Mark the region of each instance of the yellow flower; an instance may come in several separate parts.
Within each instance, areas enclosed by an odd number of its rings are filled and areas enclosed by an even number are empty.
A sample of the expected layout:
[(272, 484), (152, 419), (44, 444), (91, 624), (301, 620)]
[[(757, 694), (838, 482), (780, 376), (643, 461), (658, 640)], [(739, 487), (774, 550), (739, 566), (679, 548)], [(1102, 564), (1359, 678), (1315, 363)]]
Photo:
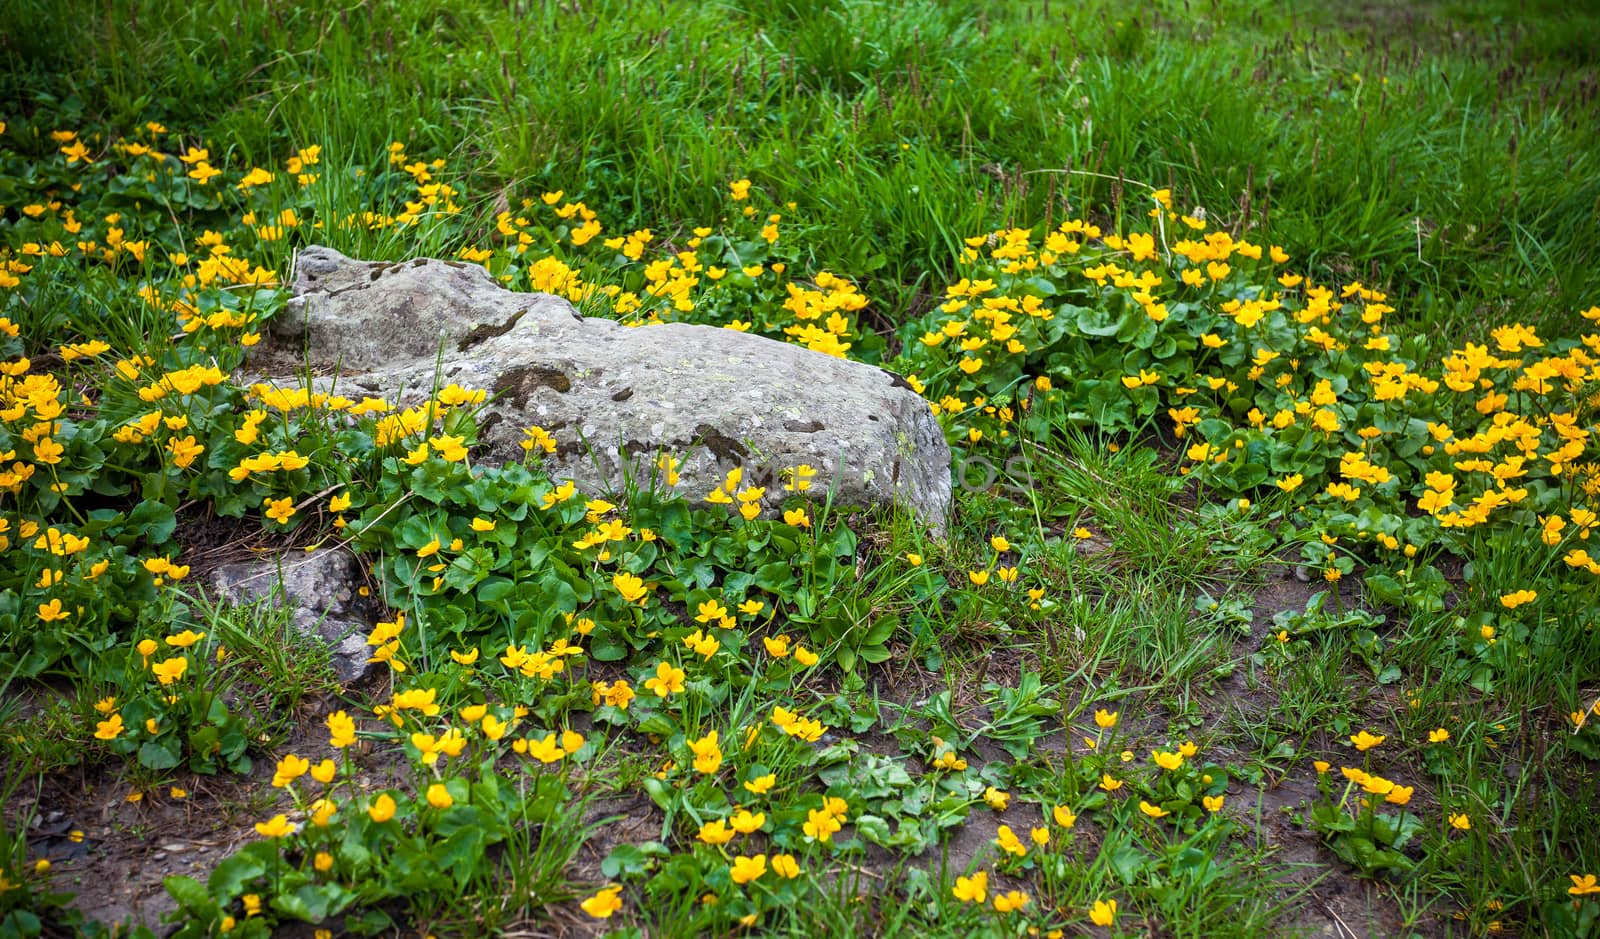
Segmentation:
[(685, 672), (664, 661), (658, 663), (654, 678), (646, 679), (644, 686), (661, 698), (667, 698), (670, 694), (683, 692), (685, 688)]
[(1010, 542), (1003, 535), (996, 535), (990, 538), (991, 547), (997, 552), (1003, 553), (1008, 551), (1012, 548)]
[(1223, 805), (1225, 796), (1221, 795), (1215, 796), (1202, 796), (1202, 803), (1206, 811), (1214, 813), (1220, 811)]
[(714, 619), (719, 620), (728, 616), (727, 608), (715, 600), (709, 600), (698, 604), (698, 614), (695, 618), (696, 622), (704, 624)]
[(269, 499), (264, 503), (267, 507), (265, 514), (270, 518), (281, 524), (287, 524), (288, 520), (296, 513), (292, 499), (286, 497), (279, 499)]
[(1000, 824), (997, 829), (996, 843), (1004, 851), (1019, 857), (1025, 857), (1027, 849), (1009, 826)]
[(580, 906), (587, 915), (597, 919), (607, 919), (620, 910), (623, 904), (619, 897), (623, 888), (619, 885), (614, 885), (603, 889), (580, 902)]
[(808, 667), (816, 665), (820, 658), (814, 653), (802, 646), (797, 646), (793, 654), (795, 659), (800, 665)]
[(1153, 805), (1145, 801), (1141, 800), (1139, 804), (1139, 808), (1142, 813), (1149, 817), (1158, 819), (1165, 817), (1171, 813), (1157, 805)]
[(1451, 813), (1448, 817), (1448, 821), (1451, 827), (1460, 830), (1470, 830), (1471, 826), (1470, 818), (1466, 814), (1458, 813)]
[(1109, 729), (1115, 726), (1119, 716), (1119, 712), (1108, 712), (1103, 709), (1097, 709), (1094, 718), (1096, 725), (1103, 729)]
[(1096, 901), (1090, 912), (1090, 919), (1096, 926), (1109, 927), (1114, 921), (1117, 910), (1117, 903), (1114, 899), (1107, 901)]
[(1007, 809), (1011, 795), (992, 786), (988, 786), (983, 796), (985, 801), (991, 809), (997, 812), (1002, 812)]
[(952, 891), (953, 896), (962, 902), (982, 904), (987, 900), (988, 880), (988, 873), (980, 870), (969, 877), (958, 877)]
[(735, 858), (730, 868), (730, 876), (734, 883), (744, 885), (761, 877), (767, 871), (767, 861), (765, 855), (759, 854), (753, 857), (740, 856)]
[(1110, 792), (1118, 790), (1123, 786), (1123, 782), (1112, 777), (1107, 774), (1103, 774), (1100, 786), (1103, 790)]
[(1568, 890), (1569, 895), (1582, 896), (1600, 894), (1600, 885), (1595, 874), (1574, 875), (1568, 875), (1573, 885)]
[(717, 819), (702, 824), (697, 833), (696, 839), (711, 845), (722, 845), (732, 840), (736, 832), (728, 826), (724, 820)]
[(976, 586), (984, 586), (988, 581), (990, 576), (990, 572), (986, 570), (984, 571), (969, 571), (968, 576), (972, 584)]
[(1524, 589), (1501, 595), (1499, 599), (1501, 605), (1507, 609), (1513, 609), (1537, 599), (1537, 591)]
[(397, 808), (395, 801), (387, 792), (379, 795), (368, 809), (369, 816), (373, 822), (382, 824), (393, 818)]
[(808, 810), (807, 820), (803, 826), (803, 833), (808, 837), (826, 843), (831, 842), (832, 835), (841, 830), (842, 826), (840, 818), (834, 814), (825, 810)]
[(101, 740), (114, 740), (122, 734), (125, 728), (122, 716), (114, 713), (110, 718), (97, 722), (95, 737)]
[(272, 781), (272, 785), (277, 788), (284, 788), (304, 774), (310, 769), (309, 760), (292, 754), (288, 754), (278, 761), (275, 774)]
[(1077, 817), (1066, 805), (1057, 805), (1052, 810), (1052, 818), (1057, 824), (1069, 829), (1073, 827)]
[(356, 742), (356, 734), (354, 722), (345, 711), (341, 710), (328, 716), (325, 722), (330, 732), (330, 745), (336, 748), (345, 748)]
[(709, 659), (720, 647), (720, 641), (701, 630), (696, 630), (683, 638), (684, 645), (692, 651)]
[(1029, 903), (1029, 898), (1026, 894), (1016, 890), (1012, 890), (1003, 895), (996, 896), (994, 900), (994, 907), (997, 912), (1006, 913), (1021, 909)]
[(1446, 741), (1450, 735), (1448, 730), (1444, 728), (1438, 728), (1429, 732), (1428, 739), (1430, 743), (1440, 743)]
[(1366, 751), (1383, 743), (1387, 737), (1383, 735), (1374, 735), (1365, 729), (1349, 738), (1358, 751)]
[(782, 854), (774, 856), (771, 860), (771, 867), (774, 872), (785, 879), (793, 879), (799, 876), (800, 870), (796, 860), (791, 854)]
[(280, 814), (267, 821), (256, 823), (254, 827), (258, 834), (267, 838), (280, 838), (288, 836), (296, 830), (296, 826), (289, 822), (284, 814)]
[(612, 579), (613, 585), (625, 602), (644, 604), (648, 591), (642, 579), (626, 572), (615, 574)]
[(178, 468), (187, 468), (206, 448), (202, 445), (197, 443), (193, 434), (181, 439), (171, 437), (167, 442), (167, 449), (172, 454), (174, 466)]
[(1181, 767), (1184, 759), (1183, 754), (1179, 753), (1154, 750), (1151, 755), (1155, 763), (1163, 769), (1169, 771), (1175, 771)]
[(443, 782), (434, 782), (428, 789), (426, 793), (426, 799), (429, 805), (437, 809), (446, 809), (454, 805), (454, 800)]
[(325, 785), (331, 782), (337, 773), (337, 765), (332, 759), (326, 758), (310, 768), (310, 774), (316, 781)]
[(697, 772), (709, 775), (715, 773), (721, 766), (723, 755), (718, 743), (718, 731), (712, 730), (702, 738), (687, 742), (694, 756), (693, 765)]
[(181, 656), (154, 664), (151, 669), (163, 686), (170, 685), (183, 676), (186, 671), (188, 664), (187, 659)]
[(566, 756), (566, 752), (559, 746), (555, 733), (548, 733), (542, 738), (534, 740), (530, 737), (525, 743), (527, 755), (545, 764), (556, 762)]
[(746, 781), (742, 786), (748, 791), (756, 795), (762, 795), (768, 792), (775, 785), (776, 775), (771, 773)]
[(196, 633), (188, 629), (186, 629), (180, 633), (168, 636), (164, 640), (167, 645), (177, 648), (186, 648), (205, 638), (206, 632)]

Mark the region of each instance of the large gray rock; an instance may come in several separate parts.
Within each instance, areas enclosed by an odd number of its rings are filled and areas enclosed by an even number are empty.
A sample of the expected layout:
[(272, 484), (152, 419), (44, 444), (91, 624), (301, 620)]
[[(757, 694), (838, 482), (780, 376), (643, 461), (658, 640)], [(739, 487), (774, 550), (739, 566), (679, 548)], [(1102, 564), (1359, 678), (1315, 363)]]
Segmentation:
[(522, 458), (523, 428), (537, 424), (555, 435), (559, 450), (544, 463), (555, 478), (571, 478), (590, 494), (620, 494), (624, 478), (649, 482), (659, 453), (679, 459), (680, 492), (696, 501), (720, 484), (733, 466), (745, 467), (745, 485), (767, 485), (766, 509), (785, 498), (778, 476), (786, 468), (806, 463), (818, 471), (811, 494), (821, 497), (832, 483), (836, 502), (859, 505), (901, 503), (937, 532), (945, 527), (951, 502), (950, 451), (926, 401), (889, 371), (741, 332), (697, 325), (669, 324), (630, 328), (602, 318), (585, 318), (558, 296), (508, 292), (478, 265), (428, 259), (383, 263), (357, 261), (315, 245), (299, 252), (289, 307), (272, 321), (266, 358), (338, 371), (340, 392), (416, 400), (438, 384), (455, 383), (493, 393), (480, 436), (494, 462)]
[(243, 606), (258, 603), (289, 611), (291, 626), (302, 634), (320, 638), (331, 650), (331, 663), (337, 678), (347, 684), (363, 679), (373, 666), (368, 661), (372, 653), (365, 640), (374, 623), (374, 609), (359, 593), (362, 580), (359, 560), (347, 550), (328, 548), (309, 553), (298, 551), (275, 557), (223, 565), (210, 574), (210, 585), (216, 596), (232, 605)]

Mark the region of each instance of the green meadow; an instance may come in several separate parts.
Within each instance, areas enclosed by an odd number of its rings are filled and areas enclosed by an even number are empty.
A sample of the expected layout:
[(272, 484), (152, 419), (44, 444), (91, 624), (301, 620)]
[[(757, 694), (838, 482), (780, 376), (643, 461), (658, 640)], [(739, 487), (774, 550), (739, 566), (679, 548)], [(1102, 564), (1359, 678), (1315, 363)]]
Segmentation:
[[(0, 15), (0, 936), (1375, 936), (1600, 936), (1600, 459), (1600, 12), (1542, 0), (1409, 3), (720, 2), (72, 3), (13, 0)], [(658, 453), (654, 479), (588, 492), (548, 472), (564, 429), (528, 426), (520, 462), (484, 460), (490, 390), (444, 383), (402, 400), (332, 394), (306, 374), (269, 384), (246, 377), (288, 300), (295, 251), (316, 243), (365, 260), (450, 259), (645, 331), (668, 321), (733, 329), (888, 368), (924, 398), (950, 443), (955, 501), (948, 530), (935, 534), (904, 510), (844, 504), (811, 465), (781, 467), (782, 510), (737, 466), (709, 493), (676, 484), (683, 453)], [(360, 558), (373, 677), (341, 685), (326, 647), (296, 631), (283, 604), (225, 605), (209, 582), (225, 561), (332, 551)]]

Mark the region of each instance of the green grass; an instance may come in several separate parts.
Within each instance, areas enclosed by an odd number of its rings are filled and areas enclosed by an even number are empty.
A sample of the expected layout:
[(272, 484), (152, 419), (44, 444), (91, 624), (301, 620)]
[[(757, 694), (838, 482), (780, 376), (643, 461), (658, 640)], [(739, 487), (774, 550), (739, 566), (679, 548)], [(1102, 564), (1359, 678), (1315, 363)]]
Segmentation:
[(1285, 247), (1317, 273), (1383, 285), (1413, 322), (1469, 331), (1488, 314), (1556, 325), (1600, 284), (1591, 232), (1600, 220), (1595, 73), (1594, 18), (1483, 2), (1382, 13), (1369, 27), (1359, 7), (1218, 2), (1199, 8), (1167, 2), (1125, 16), (1114, 5), (1014, 3), (979, 11), (929, 2), (751, 2), (681, 6), (518, 4), (495, 8), (408, 2), (371, 18), (321, 4), (262, 4), (220, 14), (199, 4), (109, 2), (89, 11), (33, 0), (8, 6), (0, 95), (126, 130), (153, 117), (178, 128), (203, 128), (212, 147), (260, 163), (313, 139), (337, 154), (375, 153), (395, 138), (453, 157), (480, 193), (565, 189), (617, 224), (663, 226), (716, 216), (723, 182), (746, 175), (815, 225), (805, 241), (817, 267), (851, 272), (885, 303), (883, 328), (920, 309), (964, 236), (999, 222), (1087, 213), (1113, 218), (1149, 184), (1173, 187), (1178, 205)]

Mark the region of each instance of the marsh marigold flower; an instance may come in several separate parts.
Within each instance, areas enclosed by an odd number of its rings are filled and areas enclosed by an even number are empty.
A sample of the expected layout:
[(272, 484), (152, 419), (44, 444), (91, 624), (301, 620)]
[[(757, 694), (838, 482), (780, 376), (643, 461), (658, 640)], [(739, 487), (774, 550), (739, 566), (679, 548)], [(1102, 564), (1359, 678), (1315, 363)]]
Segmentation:
[(607, 919), (620, 910), (623, 904), (619, 897), (623, 888), (619, 885), (614, 885), (603, 889), (582, 901), (580, 905), (584, 912), (595, 919)]
[(171, 685), (185, 674), (188, 666), (188, 660), (181, 656), (157, 663), (151, 668), (162, 686)]
[(374, 801), (368, 809), (369, 817), (375, 822), (380, 824), (388, 821), (393, 818), (397, 808), (395, 800), (388, 793), (382, 793)]
[(101, 740), (114, 740), (122, 734), (125, 728), (122, 716), (118, 713), (105, 720), (97, 722), (97, 728), (94, 736)]
[(694, 756), (693, 763), (695, 770), (703, 774), (709, 775), (715, 773), (721, 766), (723, 755), (718, 743), (718, 731), (713, 730), (700, 739), (689, 741), (689, 746)]
[(742, 885), (755, 880), (762, 876), (767, 871), (767, 860), (765, 856), (759, 854), (752, 857), (740, 856), (735, 858), (730, 867), (730, 876), (734, 883)]
[(644, 683), (646, 689), (653, 692), (660, 698), (667, 698), (670, 694), (683, 692), (685, 688), (685, 672), (664, 661), (658, 663), (655, 673), (655, 677), (647, 679)]
[(988, 873), (980, 870), (969, 877), (958, 877), (952, 889), (952, 894), (956, 899), (965, 903), (972, 903), (981, 904), (987, 901), (988, 889)]
[(254, 827), (258, 834), (267, 838), (283, 838), (295, 832), (296, 826), (288, 821), (286, 815), (279, 814), (267, 821), (256, 823)]
[(1508, 593), (1500, 596), (1499, 601), (1502, 606), (1507, 609), (1514, 609), (1535, 600), (1538, 595), (1536, 591), (1524, 589)]

